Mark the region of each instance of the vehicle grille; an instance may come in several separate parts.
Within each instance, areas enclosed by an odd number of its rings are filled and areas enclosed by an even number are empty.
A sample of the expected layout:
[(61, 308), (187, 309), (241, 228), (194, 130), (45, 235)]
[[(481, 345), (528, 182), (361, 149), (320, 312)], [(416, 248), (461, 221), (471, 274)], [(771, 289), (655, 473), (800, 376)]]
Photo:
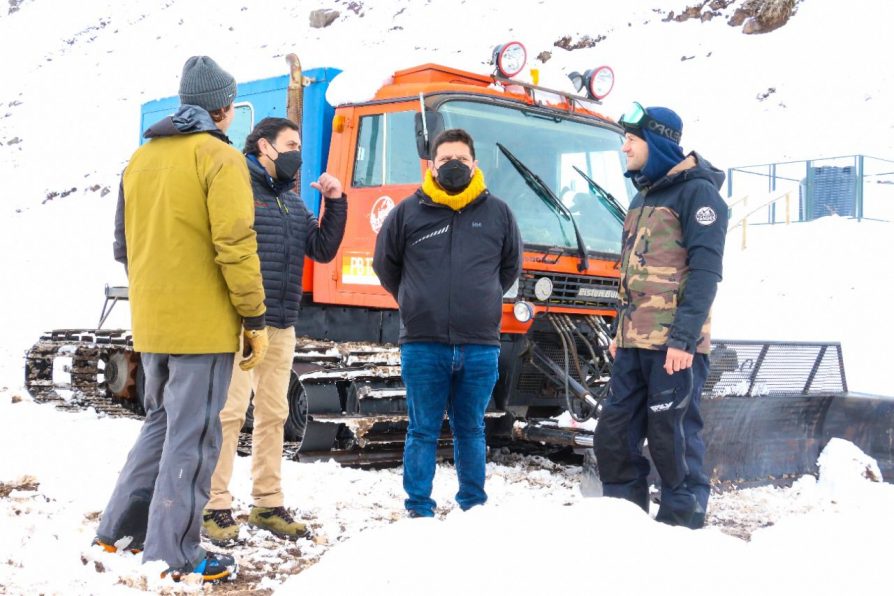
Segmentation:
[[(532, 271), (524, 271), (519, 282), (519, 297), (534, 303), (556, 306), (594, 308), (595, 309), (616, 308), (618, 300), (618, 280), (614, 278), (564, 274), (552, 272)], [(534, 291), (535, 283), (542, 277), (548, 277), (553, 282), (553, 290), (551, 296), (545, 301), (536, 300)]]

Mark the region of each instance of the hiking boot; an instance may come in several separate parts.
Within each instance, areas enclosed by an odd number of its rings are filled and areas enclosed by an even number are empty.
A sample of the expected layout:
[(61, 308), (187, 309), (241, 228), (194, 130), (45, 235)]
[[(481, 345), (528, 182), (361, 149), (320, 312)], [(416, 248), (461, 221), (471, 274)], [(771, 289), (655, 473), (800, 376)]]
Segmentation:
[[(108, 542), (97, 536), (92, 540), (91, 546), (100, 546), (105, 552), (112, 553), (118, 552), (118, 548), (115, 544), (123, 541), (121, 539), (115, 543)], [(138, 545), (128, 548), (126, 547), (130, 545), (130, 542), (124, 545), (124, 549), (132, 554), (139, 554), (142, 550), (142, 545)]]
[(300, 538), (306, 538), (310, 536), (310, 532), (305, 523), (299, 521), (295, 521), (287, 510), (283, 506), (270, 508), (253, 506), (251, 510), (248, 523), (255, 527), (269, 531), (275, 535), (282, 538), (294, 540)]
[(238, 567), (233, 557), (229, 555), (221, 553), (206, 552), (205, 557), (193, 568), (170, 569), (162, 574), (162, 578), (170, 574), (174, 581), (178, 582), (187, 575), (195, 573), (202, 575), (203, 582), (214, 582), (222, 580), (233, 581), (236, 577)]
[(238, 537), (239, 531), (239, 526), (234, 519), (230, 509), (205, 509), (203, 512), (203, 520), (202, 527), (205, 534), (214, 544), (224, 544), (232, 542)]

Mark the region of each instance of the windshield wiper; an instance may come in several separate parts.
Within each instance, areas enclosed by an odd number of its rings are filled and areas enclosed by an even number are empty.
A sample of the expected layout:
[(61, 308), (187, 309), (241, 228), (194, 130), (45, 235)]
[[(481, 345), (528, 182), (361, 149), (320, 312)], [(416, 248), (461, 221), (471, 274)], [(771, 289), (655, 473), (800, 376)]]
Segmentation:
[(545, 202), (554, 206), (570, 220), (573, 226), (578, 247), (579, 260), (578, 271), (582, 272), (589, 269), (589, 260), (587, 250), (575, 220), (571, 212), (559, 199), (544, 181), (526, 166), (502, 144), (495, 143), (523, 178), (529, 187)]
[(620, 203), (606, 190), (597, 183), (589, 176), (576, 166), (571, 167), (584, 178), (592, 191), (615, 219), (623, 225), (626, 215), (626, 211)]

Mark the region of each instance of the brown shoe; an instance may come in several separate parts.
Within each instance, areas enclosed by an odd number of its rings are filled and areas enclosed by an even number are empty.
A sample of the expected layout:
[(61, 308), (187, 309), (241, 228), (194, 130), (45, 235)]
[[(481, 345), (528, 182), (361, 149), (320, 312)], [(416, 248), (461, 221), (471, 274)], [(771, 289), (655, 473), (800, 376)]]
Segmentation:
[(204, 509), (203, 516), (202, 529), (206, 536), (214, 543), (219, 545), (229, 543), (233, 541), (238, 537), (239, 531), (239, 526), (233, 517), (231, 509)]
[(270, 508), (264, 507), (252, 507), (249, 518), (249, 525), (262, 529), (267, 530), (279, 537), (292, 540), (310, 537), (311, 533), (304, 522), (294, 520), (290, 514), (283, 506)]

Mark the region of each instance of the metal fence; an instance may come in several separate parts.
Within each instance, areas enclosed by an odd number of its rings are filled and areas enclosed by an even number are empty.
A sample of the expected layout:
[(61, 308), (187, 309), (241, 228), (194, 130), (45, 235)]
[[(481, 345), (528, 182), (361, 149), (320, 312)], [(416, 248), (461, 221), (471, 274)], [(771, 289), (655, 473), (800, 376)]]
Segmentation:
[(731, 223), (747, 216), (750, 224), (807, 221), (832, 214), (850, 218), (894, 221), (894, 161), (865, 155), (847, 156), (735, 167), (728, 170), (727, 183), (727, 194), (732, 205)]

